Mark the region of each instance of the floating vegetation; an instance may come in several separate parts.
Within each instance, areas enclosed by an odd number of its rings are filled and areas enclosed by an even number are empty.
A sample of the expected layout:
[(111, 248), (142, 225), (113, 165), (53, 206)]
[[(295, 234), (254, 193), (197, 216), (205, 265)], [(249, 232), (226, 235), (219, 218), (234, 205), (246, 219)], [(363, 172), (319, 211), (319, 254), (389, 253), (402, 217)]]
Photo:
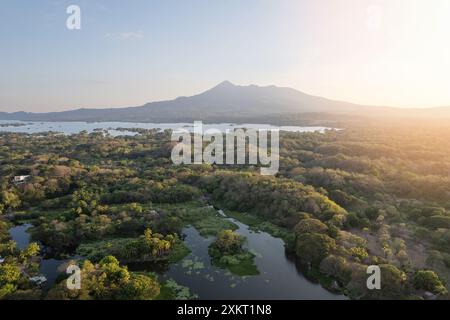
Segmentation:
[(200, 261), (198, 257), (194, 257), (194, 259), (184, 259), (181, 264), (182, 268), (187, 269), (187, 271), (185, 272), (187, 275), (191, 275), (194, 273), (197, 275), (201, 274), (200, 270), (204, 269), (205, 267), (204, 263), (201, 261)]
[(215, 241), (208, 247), (208, 252), (212, 259), (212, 264), (220, 268), (228, 269), (233, 274), (238, 276), (253, 275), (258, 275), (259, 271), (254, 263), (255, 255), (250, 252), (243, 246), (246, 238), (230, 230), (225, 230), (218, 233)]
[(251, 248), (252, 249), (247, 250), (256, 257), (258, 258), (262, 258), (263, 257), (260, 253), (255, 250)]
[[(177, 300), (187, 300), (196, 299), (199, 297), (195, 294), (191, 293), (190, 289), (177, 283), (177, 282), (172, 279), (168, 279), (164, 284), (163, 287), (165, 288), (167, 296), (172, 299)], [(167, 297), (162, 297), (165, 298)]]
[(207, 275), (206, 273), (205, 278), (211, 282), (214, 282), (215, 281), (214, 277), (208, 274)]

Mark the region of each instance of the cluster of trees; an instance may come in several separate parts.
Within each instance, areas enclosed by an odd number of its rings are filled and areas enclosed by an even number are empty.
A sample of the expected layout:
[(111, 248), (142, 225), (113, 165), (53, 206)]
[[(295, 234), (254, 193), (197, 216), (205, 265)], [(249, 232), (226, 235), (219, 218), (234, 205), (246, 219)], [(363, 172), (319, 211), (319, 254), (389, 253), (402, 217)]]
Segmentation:
[[(0, 243), (0, 257), (4, 260), (0, 264), (0, 299), (7, 298), (12, 298), (17, 295), (32, 291), (39, 291), (41, 290), (32, 284), (29, 279), (31, 276), (36, 275), (39, 265), (38, 259), (36, 259), (41, 249), (37, 243), (31, 243), (25, 248), (21, 250), (17, 248), (16, 243), (10, 239), (5, 242)], [(3, 221), (0, 221), (0, 233), (2, 228)]]
[(157, 233), (153, 233), (151, 229), (146, 229), (143, 235), (136, 239), (131, 239), (112, 247), (107, 250), (111, 254), (115, 256), (122, 261), (134, 262), (167, 260), (172, 250), (179, 238), (177, 234), (172, 234), (164, 235)]
[[(433, 270), (443, 286), (448, 288), (450, 284), (450, 201), (450, 175), (450, 130), (446, 127), (424, 124), (413, 126), (403, 124), (394, 126), (388, 125), (369, 125), (364, 128), (353, 126), (341, 131), (328, 131), (324, 134), (315, 133), (303, 134), (287, 133), (282, 135), (281, 144), (281, 172), (279, 176), (313, 186), (348, 211), (343, 229), (357, 234), (371, 242), (370, 247), (355, 247), (350, 262), (356, 257), (362, 262), (368, 262), (368, 258), (394, 266), (407, 275), (406, 286), (415, 288), (413, 278), (414, 270), (419, 270), (425, 266)], [(336, 241), (336, 250), (332, 255), (342, 255), (341, 244), (329, 229), (325, 234)], [(315, 217), (329, 226), (321, 217)], [(324, 246), (331, 241), (322, 240)], [(350, 260), (344, 255), (347, 264)], [(443, 290), (436, 290), (442, 294)]]
[(196, 183), (202, 189), (212, 194), (214, 200), (224, 204), (229, 209), (238, 211), (251, 212), (259, 216), (282, 226), (292, 228), (302, 217), (306, 213), (337, 226), (342, 226), (345, 221), (347, 215), (347, 211), (338, 205), (318, 190), (310, 186), (306, 186), (301, 183), (286, 179), (260, 176), (255, 174), (247, 173), (238, 173), (223, 171), (218, 171), (213, 174), (199, 176)]
[(117, 259), (113, 256), (105, 256), (98, 264), (94, 264), (88, 260), (85, 260), (81, 269), (81, 288), (77, 290), (69, 290), (65, 281), (60, 282), (56, 287), (50, 290), (46, 298), (54, 300), (90, 300), (94, 299), (101, 300), (152, 300), (160, 294), (160, 286), (157, 280), (147, 275), (137, 274), (128, 271), (127, 267), (122, 267)]
[(215, 249), (222, 255), (231, 255), (239, 253), (243, 250), (242, 245), (245, 240), (245, 238), (235, 232), (231, 230), (224, 230), (219, 232), (214, 242), (210, 247)]
[(430, 270), (418, 270), (414, 275), (413, 280), (415, 289), (427, 290), (433, 293), (440, 295), (445, 295), (447, 292), (447, 290), (440, 279), (436, 273)]
[[(164, 202), (169, 203), (189, 201), (198, 195), (195, 189), (179, 183), (174, 176), (173, 169), (166, 169), (170, 162), (170, 150), (166, 149), (171, 137), (166, 133), (149, 131), (145, 134), (132, 137), (113, 137), (97, 133), (90, 134), (82, 133), (70, 136), (64, 136), (51, 134), (39, 135), (27, 135), (7, 133), (1, 135), (0, 158), (3, 164), (0, 170), (0, 186), (1, 212), (11, 209), (27, 209), (34, 206), (39, 206), (44, 202), (50, 206), (58, 206), (61, 197), (70, 196), (76, 198), (73, 203), (74, 209), (92, 211), (91, 195), (96, 204), (118, 204), (132, 202)], [(16, 175), (31, 175), (31, 179), (25, 184), (12, 184), (12, 178)]]
[[(379, 126), (368, 125), (364, 127), (348, 127), (344, 130), (330, 130), (323, 133), (282, 133), (280, 144), (280, 173), (274, 177), (262, 177), (254, 166), (236, 166), (226, 167), (214, 165), (173, 166), (170, 159), (170, 133), (142, 129), (137, 136), (112, 137), (99, 132), (64, 136), (52, 134), (28, 135), (9, 133), (0, 134), (0, 239), (2, 256), (10, 251), (20, 265), (22, 259), (12, 246), (6, 233), (6, 218), (32, 220), (35, 227), (32, 231), (33, 238), (58, 253), (72, 253), (79, 245), (108, 238), (130, 238), (127, 249), (113, 252), (120, 259), (148, 256), (147, 258), (166, 257), (187, 216), (181, 211), (154, 210), (155, 205), (186, 203), (207, 194), (216, 202), (228, 209), (251, 213), (284, 229), (295, 239), (292, 248), (310, 276), (335, 278), (342, 290), (357, 298), (371, 295), (365, 289), (366, 267), (370, 264), (382, 265), (392, 296), (402, 297), (425, 290), (444, 297), (450, 284), (450, 129), (445, 127)], [(218, 251), (231, 253), (239, 248), (239, 237), (231, 233), (220, 234), (213, 247), (224, 246)], [(17, 175), (31, 175), (26, 183), (14, 184), (11, 179)], [(90, 298), (102, 296), (89, 293)]]
[[(428, 267), (436, 269), (434, 273), (444, 288), (450, 281), (449, 259), (450, 237), (450, 205), (445, 195), (449, 195), (447, 171), (437, 168), (449, 168), (450, 154), (434, 150), (420, 139), (415, 151), (405, 148), (404, 142), (400, 143), (398, 139), (411, 139), (404, 133), (390, 140), (378, 131), (365, 131), (361, 129), (357, 133), (350, 131), (304, 134), (283, 134), (282, 139), (282, 157), (281, 174), (275, 178), (262, 177), (250, 170), (246, 173), (216, 170), (195, 175), (191, 182), (210, 194), (214, 200), (228, 209), (252, 213), (290, 230), (296, 235), (295, 250), (301, 261), (309, 268), (316, 270), (326, 270), (330, 263), (329, 257), (346, 264), (333, 267), (333, 271), (324, 274), (340, 279), (340, 286), (360, 296), (371, 295), (362, 286), (356, 287), (368, 264), (383, 264), (389, 274), (404, 280), (390, 282), (399, 286), (389, 295), (397, 297), (405, 295), (414, 288), (413, 271), (423, 269), (423, 263), (410, 254), (411, 247), (419, 245), (426, 246), (428, 251), (438, 250), (439, 254), (434, 255), (433, 265), (428, 262)], [(417, 178), (421, 181), (435, 181), (438, 185), (424, 184), (428, 190), (416, 186)], [(361, 240), (353, 243), (343, 239), (354, 231), (360, 236), (352, 236)], [(446, 294), (447, 290), (433, 290), (442, 296)], [(435, 169), (431, 168), (430, 161), (435, 161)], [(371, 240), (370, 249), (365, 239)]]
[(230, 272), (239, 276), (250, 276), (259, 274), (259, 270), (253, 262), (255, 255), (244, 248), (243, 245), (247, 239), (231, 230), (223, 230), (218, 233), (214, 242), (209, 247), (208, 251), (214, 265), (223, 268), (227, 268)]
[(445, 129), (437, 130), (431, 126), (418, 132), (417, 128), (404, 126), (398, 128), (368, 127), (337, 131), (328, 131), (324, 134), (315, 133), (307, 134), (285, 134), (281, 142), (281, 166), (283, 174), (299, 181), (325, 188), (329, 191), (337, 189), (358, 197), (373, 199), (379, 193), (386, 193), (402, 197), (434, 201), (447, 201), (450, 190), (448, 186), (449, 178), (447, 174), (450, 167), (449, 162), (448, 144), (449, 130)]
[[(125, 205), (107, 206), (103, 205), (99, 206), (88, 214), (83, 213), (79, 214), (74, 212), (73, 208), (53, 211), (44, 216), (39, 216), (34, 222), (35, 227), (30, 229), (33, 239), (42, 243), (56, 255), (67, 253), (73, 253), (80, 244), (89, 241), (103, 240), (106, 237), (136, 237), (143, 234), (146, 229), (151, 229), (157, 231), (156, 235), (160, 236), (163, 239), (170, 238), (170, 242), (177, 240), (177, 233), (181, 233), (181, 225), (178, 219), (161, 212), (154, 210), (151, 205), (141, 205), (137, 203), (130, 203)], [(164, 238), (161, 234), (167, 235)], [(39, 214), (37, 210), (36, 215)]]
[(321, 262), (324, 259), (329, 256), (332, 252), (336, 251), (336, 241), (327, 234), (328, 229), (327, 226), (318, 220), (309, 218), (299, 222), (295, 228), (296, 236), (296, 253), (301, 259), (303, 261), (311, 267), (313, 266), (317, 267)]

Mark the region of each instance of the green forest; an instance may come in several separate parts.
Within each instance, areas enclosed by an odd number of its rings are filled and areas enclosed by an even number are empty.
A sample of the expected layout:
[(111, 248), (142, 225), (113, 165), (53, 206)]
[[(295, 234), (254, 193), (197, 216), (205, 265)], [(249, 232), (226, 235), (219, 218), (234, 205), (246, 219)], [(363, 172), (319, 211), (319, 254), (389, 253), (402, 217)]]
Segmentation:
[[(0, 133), (0, 299), (158, 299), (195, 298), (195, 292), (188, 293), (175, 283), (161, 278), (156, 273), (133, 271), (127, 265), (138, 262), (170, 265), (180, 261), (190, 253), (183, 240), (183, 227), (194, 226), (202, 236), (216, 237), (208, 249), (213, 263), (238, 275), (252, 276), (259, 273), (253, 261), (255, 255), (244, 247), (245, 239), (233, 232), (237, 227), (204, 208), (210, 203), (224, 209), (232, 218), (283, 239), (287, 253), (294, 255), (305, 277), (329, 290), (356, 299), (449, 299), (450, 277), (450, 129), (447, 125), (421, 124), (369, 123), (363, 126), (352, 123), (341, 130), (328, 130), (323, 133), (280, 133), (280, 172), (275, 176), (261, 176), (258, 166), (229, 165), (173, 165), (170, 156), (173, 145), (170, 131), (138, 130), (135, 136), (111, 136), (101, 131), (66, 135), (48, 132), (39, 134)], [(67, 290), (64, 271), (50, 288), (43, 288), (29, 279), (39, 274), (39, 266), (44, 257), (68, 257), (79, 256), (83, 287), (79, 290)], [(31, 243), (20, 249), (8, 233), (11, 228), (26, 223), (30, 224)], [(369, 290), (366, 285), (368, 265), (379, 265), (381, 270), (381, 290)], [(14, 177), (25, 176), (20, 182)]]

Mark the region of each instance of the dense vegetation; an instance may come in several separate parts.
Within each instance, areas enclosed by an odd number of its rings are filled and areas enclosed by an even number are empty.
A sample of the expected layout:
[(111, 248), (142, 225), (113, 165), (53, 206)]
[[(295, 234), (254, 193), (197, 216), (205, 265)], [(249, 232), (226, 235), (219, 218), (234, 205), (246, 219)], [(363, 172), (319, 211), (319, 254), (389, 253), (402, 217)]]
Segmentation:
[(241, 276), (250, 276), (260, 274), (253, 262), (254, 255), (243, 247), (245, 241), (244, 237), (230, 230), (224, 230), (219, 232), (214, 243), (212, 243), (209, 248), (209, 253), (213, 261), (213, 263), (221, 267), (227, 268), (234, 274)]
[[(296, 254), (305, 274), (330, 289), (346, 293), (353, 298), (419, 298), (433, 294), (439, 298), (448, 298), (450, 277), (450, 128), (427, 126), (366, 126), (322, 133), (282, 133), (280, 142), (281, 152), (280, 173), (274, 177), (262, 177), (255, 166), (213, 166), (207, 165), (173, 166), (170, 159), (170, 133), (153, 130), (140, 130), (137, 136), (114, 137), (98, 132), (65, 136), (51, 133), (30, 135), (9, 133), (0, 134), (0, 257), (5, 260), (0, 264), (0, 297), (12, 299), (26, 297), (88, 299), (154, 299), (169, 289), (155, 275), (132, 273), (125, 267), (129, 262), (141, 261), (174, 263), (189, 253), (182, 240), (182, 228), (191, 224), (203, 235), (218, 236), (210, 250), (211, 256), (225, 267), (241, 266), (235, 256), (251, 254), (242, 249), (242, 240), (232, 236), (235, 226), (209, 213), (205, 202), (206, 198), (260, 229), (284, 238), (288, 251)], [(88, 286), (78, 293), (66, 292), (62, 281), (48, 292), (26, 280), (33, 276), (42, 256), (70, 256), (76, 252), (84, 257), (83, 268)], [(37, 242), (25, 250), (17, 250), (7, 231), (11, 226), (23, 222), (33, 222), (32, 239)], [(378, 264), (382, 271), (382, 291), (370, 291), (366, 289), (367, 265)], [(13, 176), (30, 175), (24, 183), (13, 183)]]
[(83, 284), (79, 290), (68, 290), (64, 282), (62, 282), (48, 293), (47, 298), (60, 300), (65, 299), (79, 299), (84, 300), (97, 299), (106, 300), (117, 299), (126, 300), (130, 299), (137, 300), (151, 300), (158, 296), (160, 292), (160, 287), (159, 283), (149, 276), (129, 272), (126, 267), (121, 267), (118, 260), (112, 256), (105, 256), (98, 264), (94, 265), (88, 260), (84, 261), (81, 271), (82, 279)]

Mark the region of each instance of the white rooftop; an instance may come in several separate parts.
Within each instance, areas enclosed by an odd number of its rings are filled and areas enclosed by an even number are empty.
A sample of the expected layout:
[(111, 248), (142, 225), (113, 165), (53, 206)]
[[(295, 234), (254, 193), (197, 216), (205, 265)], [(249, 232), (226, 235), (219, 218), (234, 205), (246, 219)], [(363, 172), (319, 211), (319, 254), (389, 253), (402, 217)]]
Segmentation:
[(45, 276), (41, 275), (33, 277), (32, 276), (29, 280), (39, 285), (44, 283), (47, 282), (47, 278)]

